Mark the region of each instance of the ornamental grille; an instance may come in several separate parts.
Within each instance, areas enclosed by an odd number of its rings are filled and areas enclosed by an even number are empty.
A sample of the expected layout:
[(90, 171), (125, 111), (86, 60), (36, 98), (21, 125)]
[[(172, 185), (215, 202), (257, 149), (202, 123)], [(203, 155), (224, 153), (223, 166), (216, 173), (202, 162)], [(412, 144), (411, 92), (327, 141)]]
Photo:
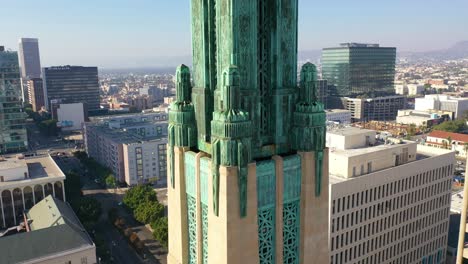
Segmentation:
[(196, 199), (193, 197), (187, 194), (188, 219), (188, 227), (189, 259), (189, 264), (196, 264), (197, 262), (197, 231), (196, 210)]
[(299, 210), (299, 201), (296, 201), (284, 204), (283, 213), (283, 264), (299, 264), (299, 221), (300, 217)]
[(274, 208), (270, 209), (259, 211), (258, 215), (259, 237), (259, 250), (260, 264), (274, 264), (275, 262), (275, 209)]
[(203, 250), (202, 252), (203, 264), (207, 264), (208, 262), (208, 206), (204, 204), (202, 204), (202, 242)]

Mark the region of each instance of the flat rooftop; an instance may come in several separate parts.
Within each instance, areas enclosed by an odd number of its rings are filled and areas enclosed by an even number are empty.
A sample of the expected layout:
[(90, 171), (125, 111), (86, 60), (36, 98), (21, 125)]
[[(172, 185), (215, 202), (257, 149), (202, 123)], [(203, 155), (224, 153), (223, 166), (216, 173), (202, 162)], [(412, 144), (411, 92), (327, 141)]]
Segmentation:
[(357, 156), (370, 153), (386, 150), (389, 150), (400, 147), (403, 145), (407, 145), (418, 144), (415, 142), (405, 141), (401, 141), (400, 145), (395, 143), (393, 144), (381, 144), (373, 146), (360, 148), (350, 149), (346, 149), (344, 150), (340, 149), (331, 150), (329, 151), (333, 153), (342, 156), (350, 157)]
[(27, 167), (29, 178), (22, 180), (15, 180), (0, 182), (0, 187), (18, 183), (19, 182), (27, 182), (33, 180), (47, 178), (64, 178), (65, 175), (52, 158), (48, 155), (42, 155), (38, 156), (26, 157), (22, 159), (18, 159), (16, 156), (4, 156), (5, 161), (0, 161), (0, 175), (2, 170), (3, 169), (7, 169), (22, 168)]
[(327, 133), (328, 134), (338, 135), (343, 136), (348, 136), (364, 134), (371, 133), (376, 133), (376, 131), (372, 130), (359, 128), (355, 127), (345, 127), (341, 128), (337, 128), (332, 130), (328, 130)]
[[(455, 152), (450, 150), (432, 147), (418, 144), (417, 147), (416, 160), (400, 165), (398, 166), (404, 166), (402, 165), (413, 163), (422, 160), (442, 155), (453, 152)], [(363, 176), (367, 176), (368, 174), (361, 175), (353, 177), (347, 178), (331, 174), (329, 176), (329, 183), (330, 185), (359, 178)], [(369, 153), (375, 151), (381, 150), (383, 148), (375, 149), (381, 146), (375, 146), (373, 147), (364, 148), (360, 149), (356, 149), (342, 150), (341, 151), (345, 152), (357, 150), (366, 151)], [(396, 168), (394, 167), (390, 167), (384, 169), (373, 171), (373, 172), (383, 171), (389, 169)], [(383, 147), (388, 146), (386, 147), (397, 146), (402, 146), (395, 143), (395, 145), (383, 145)], [(412, 143), (416, 144), (415, 142), (407, 142), (406, 144)], [(351, 152), (350, 156), (354, 155)], [(348, 154), (343, 154), (346, 155)]]

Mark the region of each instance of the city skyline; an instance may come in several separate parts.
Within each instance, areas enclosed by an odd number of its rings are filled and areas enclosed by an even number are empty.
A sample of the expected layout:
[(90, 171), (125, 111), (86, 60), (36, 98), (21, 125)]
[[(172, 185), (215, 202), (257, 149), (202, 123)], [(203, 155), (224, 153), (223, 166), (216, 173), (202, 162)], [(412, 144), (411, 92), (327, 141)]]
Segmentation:
[[(66, 65), (95, 65), (105, 68), (144, 67), (156, 67), (173, 66), (186, 61), (191, 56), (190, 27), (190, 5), (181, 0), (166, 2), (145, 0), (112, 2), (107, 0), (96, 3), (89, 0), (67, 3), (56, 0), (50, 0), (46, 3), (27, 0), (20, 0), (1, 6), (6, 10), (0, 19), (0, 23), (6, 24), (16, 19), (15, 26), (4, 29), (1, 44), (12, 50), (18, 50), (18, 40), (22, 37), (38, 38), (43, 66)], [(459, 41), (468, 40), (468, 34), (464, 28), (468, 23), (468, 18), (462, 12), (468, 8), (468, 2), (460, 0), (452, 0), (448, 6), (446, 2), (436, 1), (389, 1), (376, 3), (369, 0), (349, 2), (341, 1), (313, 2), (299, 0), (299, 51), (314, 50), (335, 46), (342, 42), (372, 42), (379, 43), (383, 46), (394, 46), (400, 51), (427, 51), (447, 48)], [(435, 19), (428, 14), (437, 14)], [(23, 14), (19, 20), (17, 14)]]

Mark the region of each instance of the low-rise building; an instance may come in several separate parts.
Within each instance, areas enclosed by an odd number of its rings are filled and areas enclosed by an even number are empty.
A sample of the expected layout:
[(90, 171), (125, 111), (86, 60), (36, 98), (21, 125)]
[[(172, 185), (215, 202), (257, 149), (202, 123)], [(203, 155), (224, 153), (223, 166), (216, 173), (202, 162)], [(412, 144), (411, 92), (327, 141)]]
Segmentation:
[(399, 110), (396, 122), (400, 124), (405, 124), (407, 125), (414, 124), (417, 126), (426, 126), (429, 128), (435, 125), (439, 124), (443, 122), (451, 119), (452, 113), (453, 112), (435, 111), (436, 110), (421, 111), (409, 109)]
[(64, 263), (69, 264), (77, 263), (86, 264), (96, 264), (97, 262), (95, 245), (75, 214), (70, 206), (66, 203), (50, 195), (48, 196), (28, 210), (23, 217), (19, 226), (10, 229), (0, 234), (0, 263), (20, 263), (43, 264), (60, 264)]
[(327, 143), (330, 149), (329, 155), (330, 191), (330, 264), (347, 263), (444, 263), (446, 258), (451, 194), (451, 183), (455, 158), (454, 152), (446, 150), (432, 148), (411, 142), (390, 138), (385, 141), (376, 140), (375, 131), (352, 128), (344, 128), (327, 132)]
[(25, 157), (21, 155), (9, 156), (0, 157), (0, 192), (1, 196), (0, 211), (0, 227), (7, 228), (16, 225), (22, 220), (21, 215), (27, 210), (42, 200), (45, 196), (51, 195), (61, 200), (65, 201), (65, 195), (64, 184), (65, 176), (52, 158), (48, 155)]
[(71, 104), (60, 104), (56, 111), (57, 111), (57, 116), (58, 120), (57, 127), (60, 127), (62, 131), (78, 131), (82, 129), (82, 126), (85, 121), (86, 117), (87, 111), (85, 111), (83, 103), (73, 103)]
[(466, 157), (468, 152), (468, 135), (464, 134), (456, 133), (434, 130), (428, 135), (426, 139), (425, 144), (429, 146), (441, 148), (448, 149), (452, 150), (456, 152), (457, 156), (462, 157)]
[(400, 85), (395, 85), (395, 93), (401, 95), (406, 95), (411, 96), (422, 95), (424, 91), (424, 85), (412, 84), (398, 84)]
[(397, 114), (399, 109), (406, 109), (406, 97), (398, 95), (396, 96), (389, 96), (373, 98), (342, 98), (343, 103), (346, 109), (351, 111), (352, 115), (352, 121), (369, 121), (373, 120), (382, 121), (391, 121), (396, 119)]
[(326, 114), (326, 120), (330, 122), (335, 122), (341, 124), (350, 124), (352, 115), (351, 111), (343, 109), (328, 109), (330, 110), (325, 110)]
[(425, 111), (430, 110), (436, 110), (449, 111), (454, 113), (454, 119), (459, 119), (463, 118), (463, 114), (468, 108), (468, 98), (458, 98), (445, 95), (427, 95), (423, 98), (415, 98), (415, 110)]

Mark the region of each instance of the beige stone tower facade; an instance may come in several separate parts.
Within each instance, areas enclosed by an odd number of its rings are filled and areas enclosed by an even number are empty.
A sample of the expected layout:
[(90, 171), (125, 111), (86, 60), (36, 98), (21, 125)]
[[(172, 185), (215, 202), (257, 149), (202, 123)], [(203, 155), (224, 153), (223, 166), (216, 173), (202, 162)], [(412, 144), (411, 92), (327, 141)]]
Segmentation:
[[(328, 188), (323, 189), (322, 196), (315, 196), (315, 152), (301, 152), (296, 155), (284, 156), (275, 156), (271, 159), (253, 162), (248, 165), (247, 193), (247, 217), (240, 217), (239, 191), (237, 180), (237, 167), (220, 166), (219, 215), (216, 216), (211, 205), (213, 201), (211, 171), (211, 159), (201, 152), (197, 153), (182, 147), (175, 147), (174, 155), (175, 188), (168, 188), (169, 228), (169, 249), (168, 264), (203, 263), (249, 264), (262, 263), (329, 263), (328, 238)], [(325, 149), (325, 157), (322, 165), (324, 175), (328, 175), (328, 153)], [(328, 187), (328, 177), (324, 177), (323, 185)]]

